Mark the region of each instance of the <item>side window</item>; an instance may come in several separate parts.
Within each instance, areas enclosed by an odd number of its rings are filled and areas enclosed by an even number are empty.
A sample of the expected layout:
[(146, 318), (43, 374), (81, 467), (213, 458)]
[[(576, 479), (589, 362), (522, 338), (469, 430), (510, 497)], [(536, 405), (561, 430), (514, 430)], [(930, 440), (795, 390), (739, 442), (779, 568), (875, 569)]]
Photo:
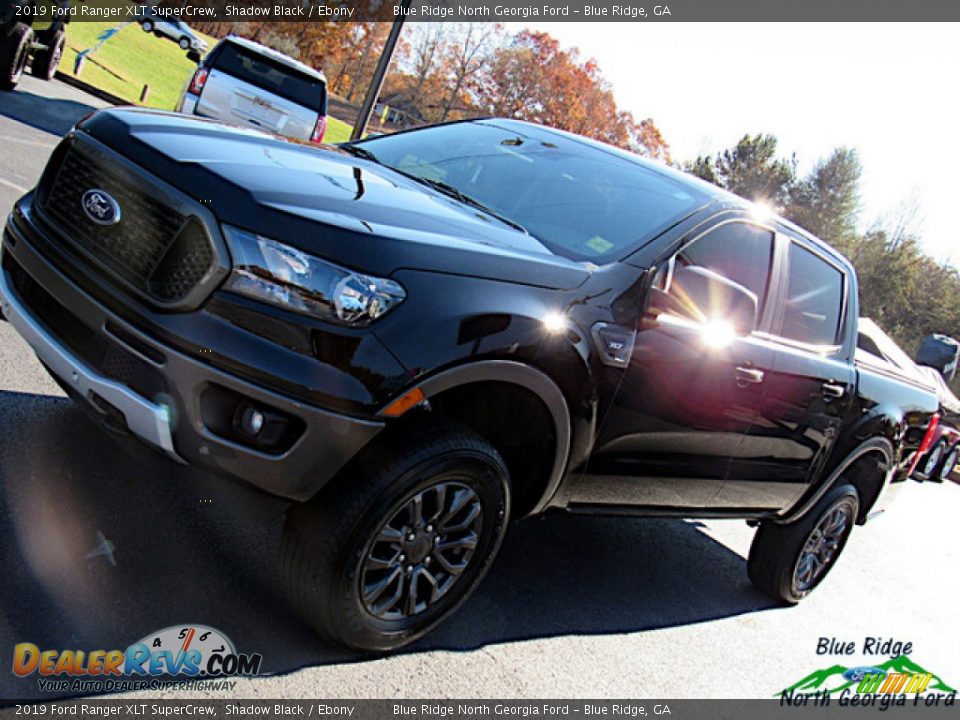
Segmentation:
[(715, 229), (682, 250), (677, 257), (677, 264), (702, 267), (719, 274), (751, 291), (757, 296), (761, 315), (768, 288), (774, 245), (774, 234), (768, 230), (744, 223), (729, 223)]
[(813, 345), (829, 346), (836, 344), (843, 304), (843, 275), (839, 270), (798, 244), (791, 242), (788, 257), (788, 271), (785, 308), (780, 335), (789, 339)]

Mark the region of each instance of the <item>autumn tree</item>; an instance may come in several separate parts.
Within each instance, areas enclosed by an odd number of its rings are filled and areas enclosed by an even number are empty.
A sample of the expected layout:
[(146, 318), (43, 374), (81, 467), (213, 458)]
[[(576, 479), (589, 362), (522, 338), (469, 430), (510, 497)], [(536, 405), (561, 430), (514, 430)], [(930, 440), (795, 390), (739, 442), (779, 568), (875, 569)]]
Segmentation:
[(577, 49), (563, 49), (555, 38), (546, 33), (524, 30), (513, 37), (511, 41), (496, 48), (490, 61), (478, 98), (483, 110), (493, 115), (529, 120), (578, 133), (660, 159), (669, 160), (669, 148), (651, 119), (638, 122), (631, 113), (619, 109), (609, 85), (603, 78), (596, 61), (580, 59)]
[(447, 120), (455, 109), (470, 110), (472, 103), (471, 93), (476, 89), (478, 76), (484, 70), (491, 59), (491, 55), (502, 29), (501, 25), (485, 22), (472, 22), (455, 25), (446, 43), (442, 56), (446, 80), (445, 95), (439, 119), (441, 121)]

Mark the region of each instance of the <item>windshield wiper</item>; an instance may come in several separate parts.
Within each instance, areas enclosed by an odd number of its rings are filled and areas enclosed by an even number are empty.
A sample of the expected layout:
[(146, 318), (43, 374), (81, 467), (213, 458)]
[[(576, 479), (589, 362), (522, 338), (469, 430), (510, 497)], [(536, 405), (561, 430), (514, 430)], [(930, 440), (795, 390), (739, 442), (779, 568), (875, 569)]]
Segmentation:
[[(523, 225), (500, 214), (474, 198), (464, 193), (452, 185), (442, 181), (414, 174), (389, 165), (385, 166), (411, 179), (428, 186), (464, 204), (479, 210), (503, 223), (528, 235), (532, 235)], [(339, 148), (352, 155), (380, 164), (384, 164), (370, 151), (360, 145), (349, 143), (338, 145)]]
[(404, 173), (413, 179), (455, 199), (462, 203), (479, 210), (493, 217), (507, 225), (527, 234), (532, 235), (523, 225), (498, 213), (474, 198), (464, 193), (452, 185), (435, 179)]
[(361, 146), (349, 143), (346, 143), (336, 146), (340, 149), (354, 156), (380, 164), (379, 159), (372, 152)]

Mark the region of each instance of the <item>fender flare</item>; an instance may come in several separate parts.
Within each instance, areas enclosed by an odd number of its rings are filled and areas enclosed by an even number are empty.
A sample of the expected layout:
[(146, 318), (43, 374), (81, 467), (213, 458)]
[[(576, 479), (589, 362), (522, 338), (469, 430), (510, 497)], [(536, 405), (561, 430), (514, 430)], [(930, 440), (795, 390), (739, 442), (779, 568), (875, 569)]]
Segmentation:
[(776, 518), (773, 522), (780, 524), (787, 524), (795, 521), (804, 516), (829, 490), (833, 488), (848, 469), (859, 459), (869, 453), (878, 451), (884, 456), (887, 466), (887, 473), (874, 505), (889, 484), (895, 467), (895, 448), (887, 438), (877, 437), (866, 441), (856, 447), (836, 466), (827, 478), (814, 493), (783, 516)]
[(556, 440), (556, 446), (553, 464), (548, 479), (547, 486), (530, 513), (532, 515), (542, 512), (556, 493), (565, 472), (571, 447), (572, 429), (570, 414), (566, 398), (556, 383), (544, 372), (528, 364), (510, 360), (485, 360), (456, 366), (432, 375), (417, 385), (427, 399), (449, 389), (478, 382), (493, 381), (513, 384), (532, 392), (543, 402), (553, 421)]

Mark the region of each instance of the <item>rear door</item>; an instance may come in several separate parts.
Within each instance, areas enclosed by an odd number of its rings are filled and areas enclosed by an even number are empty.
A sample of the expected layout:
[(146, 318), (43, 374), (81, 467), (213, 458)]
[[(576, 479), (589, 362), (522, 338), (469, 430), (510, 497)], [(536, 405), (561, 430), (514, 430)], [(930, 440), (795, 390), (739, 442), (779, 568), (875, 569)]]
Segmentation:
[(225, 42), (218, 52), (211, 65), (210, 73), (196, 109), (198, 115), (249, 126), (297, 139), (309, 140), (319, 116), (326, 114), (326, 87), (324, 81), (262, 54), (230, 42)]
[(780, 509), (794, 503), (820, 471), (854, 397), (856, 377), (852, 357), (853, 349), (847, 325), (857, 320), (849, 315), (851, 284), (845, 268), (803, 238), (781, 236), (782, 274), (774, 304), (775, 317), (769, 332), (760, 335), (773, 351), (773, 366), (764, 373), (765, 395), (753, 426), (745, 436), (722, 490), (710, 504), (716, 508)]

